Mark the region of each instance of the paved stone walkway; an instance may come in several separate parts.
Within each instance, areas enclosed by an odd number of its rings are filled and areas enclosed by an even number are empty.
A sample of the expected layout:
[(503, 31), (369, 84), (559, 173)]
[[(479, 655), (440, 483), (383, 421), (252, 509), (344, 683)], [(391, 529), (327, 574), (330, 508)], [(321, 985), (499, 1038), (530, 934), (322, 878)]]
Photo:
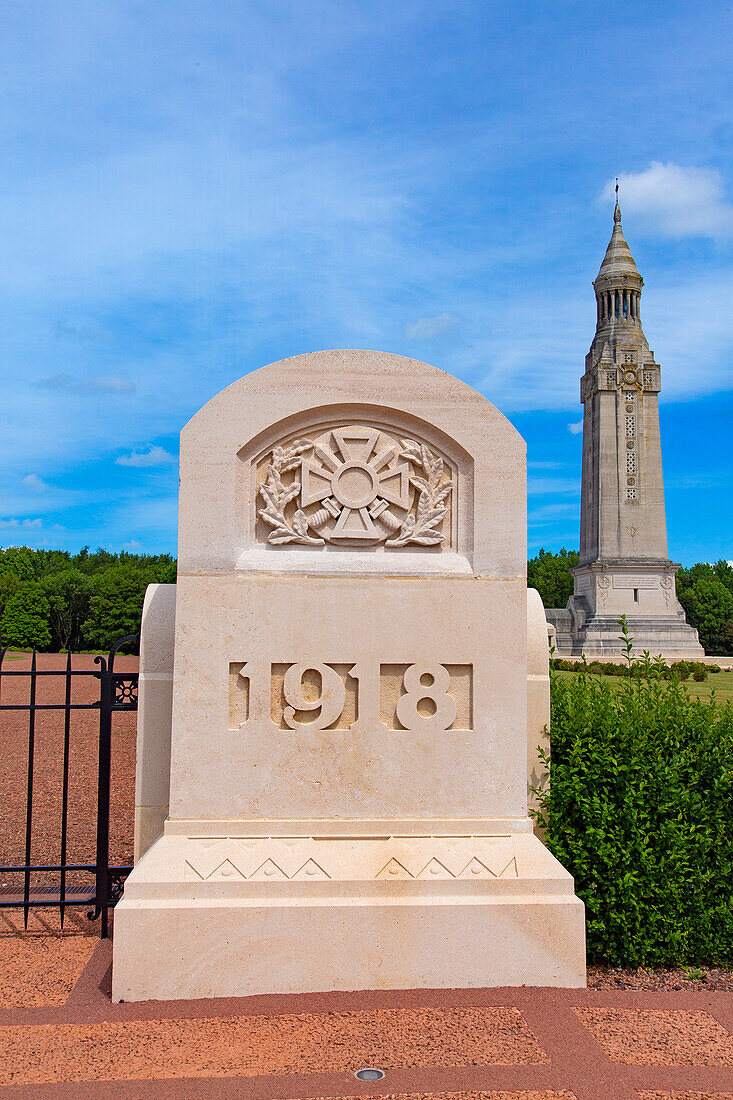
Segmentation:
[[(364, 1097), (398, 1100), (733, 1100), (733, 993), (703, 991), (651, 992), (532, 989), (370, 992), (116, 1005), (111, 1003), (111, 943), (93, 938), (78, 917), (64, 937), (50, 933), (43, 919), (26, 936), (18, 935), (4, 914), (4, 935), (0, 929), (0, 1096), (56, 1100), (167, 1098), (174, 1100), (343, 1100)], [(382, 1082), (360, 1083), (353, 1073), (364, 1066), (377, 1066), (386, 1072)]]

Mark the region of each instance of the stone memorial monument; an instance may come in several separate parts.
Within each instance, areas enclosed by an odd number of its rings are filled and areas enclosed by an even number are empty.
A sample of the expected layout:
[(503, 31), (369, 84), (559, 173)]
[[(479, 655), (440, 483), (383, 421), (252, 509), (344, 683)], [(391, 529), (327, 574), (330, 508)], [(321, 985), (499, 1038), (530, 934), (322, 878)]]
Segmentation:
[(668, 557), (658, 401), (662, 375), (641, 326), (640, 306), (643, 282), (622, 231), (619, 202), (614, 209), (614, 229), (596, 280), (597, 328), (585, 365), (580, 397), (584, 407), (581, 506), (580, 561), (573, 571), (575, 589), (565, 609), (549, 609), (546, 616), (555, 630), (557, 655), (615, 656), (624, 652), (618, 621), (625, 613), (635, 651), (680, 658), (704, 656), (703, 649), (676, 596), (675, 574), (679, 566)]
[[(333, 350), (296, 357), (255, 371), (216, 396), (182, 430), (178, 585), (150, 591), (143, 622), (141, 703), (145, 732), (139, 747), (135, 866), (115, 911), (113, 997), (122, 1000), (378, 988), (461, 987), (527, 984), (581, 986), (585, 980), (584, 915), (570, 876), (535, 837), (527, 811), (527, 639), (525, 446), (514, 427), (480, 394), (435, 368), (391, 354)], [(170, 646), (154, 650), (175, 619), (170, 747), (154, 709), (170, 705)], [(542, 689), (542, 658), (533, 674)]]

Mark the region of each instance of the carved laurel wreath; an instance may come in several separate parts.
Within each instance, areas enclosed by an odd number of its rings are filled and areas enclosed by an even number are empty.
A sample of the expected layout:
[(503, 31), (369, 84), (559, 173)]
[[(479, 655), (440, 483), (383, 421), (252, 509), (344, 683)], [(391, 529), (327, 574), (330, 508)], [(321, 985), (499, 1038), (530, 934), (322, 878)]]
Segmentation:
[(300, 456), (313, 448), (313, 443), (305, 439), (297, 439), (287, 447), (278, 446), (274, 448), (265, 481), (260, 487), (259, 492), (265, 502), (265, 507), (259, 510), (260, 517), (273, 528), (268, 537), (268, 541), (273, 544), (297, 543), (312, 545), (324, 545), (324, 539), (312, 536), (308, 533), (308, 520), (302, 509), (298, 507), (290, 525), (285, 516), (285, 509), (290, 502), (299, 496), (301, 489), (301, 481), (297, 476), (291, 484), (284, 485), (282, 479), (283, 474), (300, 467)]
[(452, 480), (441, 485), (444, 469), (443, 459), (434, 455), (427, 447), (412, 440), (401, 440), (403, 449), (400, 455), (424, 471), (424, 476), (414, 475), (410, 477), (410, 483), (419, 490), (419, 495), (416, 513), (408, 513), (397, 536), (387, 541), (387, 545), (400, 546), (412, 543), (423, 545), (439, 545), (446, 537), (440, 528), (448, 510), (446, 502), (453, 488)]
[[(417, 505), (408, 512), (401, 523), (392, 513), (383, 514), (384, 523), (396, 532), (385, 544), (396, 547), (411, 544), (426, 546), (440, 545), (446, 537), (441, 528), (448, 511), (447, 501), (453, 489), (452, 479), (445, 480), (445, 462), (424, 445), (410, 439), (400, 440), (402, 448), (400, 455), (416, 468), (408, 480), (418, 492)], [(297, 473), (291, 483), (284, 484), (282, 476), (301, 468), (302, 456), (314, 448), (313, 440), (300, 438), (285, 446), (278, 445), (273, 450), (264, 481), (258, 491), (265, 505), (257, 513), (272, 529), (267, 537), (270, 544), (302, 544), (314, 546), (324, 545), (325, 539), (310, 532), (309, 526), (324, 519), (320, 512), (308, 517), (298, 502), (301, 492), (301, 479)], [(286, 510), (294, 500), (298, 505), (290, 521), (286, 515)]]

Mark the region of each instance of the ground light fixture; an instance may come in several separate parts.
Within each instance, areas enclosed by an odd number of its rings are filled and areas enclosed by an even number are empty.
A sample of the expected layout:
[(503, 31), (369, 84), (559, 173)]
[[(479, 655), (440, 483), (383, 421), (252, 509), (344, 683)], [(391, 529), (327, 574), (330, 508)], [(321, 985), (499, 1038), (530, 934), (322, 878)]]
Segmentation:
[(361, 1081), (375, 1081), (383, 1079), (385, 1077), (385, 1073), (381, 1069), (373, 1067), (365, 1067), (355, 1072), (354, 1076)]

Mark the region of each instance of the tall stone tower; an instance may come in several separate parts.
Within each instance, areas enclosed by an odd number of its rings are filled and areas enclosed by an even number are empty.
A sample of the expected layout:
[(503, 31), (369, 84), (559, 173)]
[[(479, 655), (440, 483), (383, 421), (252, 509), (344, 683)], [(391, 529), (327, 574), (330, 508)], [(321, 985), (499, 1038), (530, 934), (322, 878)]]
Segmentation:
[(675, 595), (675, 572), (679, 567), (668, 558), (658, 405), (661, 373), (641, 327), (640, 302), (643, 282), (622, 231), (620, 206), (616, 201), (613, 232), (594, 285), (597, 305), (597, 327), (585, 364), (580, 394), (584, 406), (581, 508), (580, 564), (574, 570), (574, 593), (565, 612), (549, 612), (548, 619), (556, 625), (558, 653), (598, 655), (622, 652), (618, 619), (626, 613), (635, 650), (678, 657), (699, 656), (704, 652)]

